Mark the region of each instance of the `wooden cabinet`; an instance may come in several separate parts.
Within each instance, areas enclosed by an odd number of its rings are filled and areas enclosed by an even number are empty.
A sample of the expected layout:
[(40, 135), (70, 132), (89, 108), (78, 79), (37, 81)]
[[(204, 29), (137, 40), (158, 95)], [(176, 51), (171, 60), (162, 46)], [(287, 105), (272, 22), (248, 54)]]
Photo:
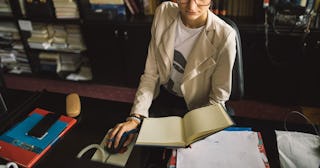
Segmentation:
[[(251, 0), (253, 7), (249, 15), (240, 15), (240, 13), (229, 13), (228, 17), (236, 22), (240, 30), (242, 42), (245, 85), (245, 98), (279, 103), (294, 104), (319, 105), (320, 84), (318, 79), (320, 75), (319, 61), (320, 45), (320, 33), (319, 28), (313, 28), (311, 32), (303, 41), (301, 35), (277, 35), (270, 26), (268, 30), (269, 45), (268, 50), (265, 46), (264, 15), (263, 0), (255, 1)], [(135, 88), (137, 87), (142, 73), (143, 73), (150, 39), (150, 31), (152, 20), (152, 16), (138, 15), (131, 15), (114, 18), (110, 18), (107, 12), (94, 12), (91, 8), (88, 0), (78, 0), (77, 2), (81, 18), (73, 20), (47, 19), (37, 20), (30, 18), (31, 21), (61, 24), (76, 24), (80, 25), (86, 46), (87, 50), (84, 54), (89, 60), (92, 72), (93, 82), (102, 84)], [(28, 48), (27, 42), (28, 32), (20, 31), (34, 72), (37, 72), (38, 58), (32, 53), (40, 51)], [(10, 1), (13, 14), (12, 20), (17, 21), (17, 19), (26, 19), (23, 15), (19, 4), (19, 0)], [(8, 17), (0, 17), (1, 21)]]
[(295, 67), (300, 71), (301, 77), (299, 84), (300, 85), (299, 92), (300, 104), (306, 105), (309, 106), (320, 106), (320, 79), (319, 81), (320, 75), (320, 65), (319, 67), (320, 61), (320, 32), (312, 32), (307, 38), (305, 42), (306, 47), (304, 51), (303, 50), (304, 56), (301, 60), (298, 60), (301, 62), (301, 66)]
[(319, 55), (320, 51), (320, 32), (316, 30), (312, 30), (312, 32), (305, 37), (303, 32), (292, 34), (284, 34), (280, 35), (276, 34), (270, 28), (268, 37), (269, 41), (269, 48), (265, 46), (266, 39), (263, 26), (260, 27), (240, 28), (242, 41), (245, 85), (245, 97), (248, 99), (260, 100), (269, 102), (285, 104), (319, 106), (320, 96), (319, 80), (320, 72), (319, 63), (320, 59)]
[(137, 87), (139, 82), (140, 75), (142, 74), (147, 53), (148, 44), (150, 39), (150, 22), (134, 24), (128, 23), (114, 23), (91, 21), (84, 22), (83, 28), (90, 57), (92, 65), (93, 79), (96, 82), (105, 84), (125, 86), (128, 87)]
[(124, 53), (125, 59), (125, 69), (126, 73), (127, 85), (129, 87), (134, 87), (134, 88), (138, 87), (139, 81), (140, 81), (140, 77), (144, 71), (145, 63), (147, 55), (149, 42), (151, 37), (150, 31), (151, 27), (151, 24), (143, 24), (139, 25), (127, 25), (123, 27), (124, 32), (123, 33), (127, 32), (127, 36), (124, 40), (124, 44), (125, 48), (122, 49), (126, 52)]
[(87, 44), (88, 48), (88, 55), (90, 56), (90, 60), (93, 66), (92, 65), (93, 80), (96, 82), (105, 84), (116, 85), (124, 85), (125, 83), (123, 79), (124, 75), (124, 60), (120, 44), (120, 39), (116, 37), (117, 31), (117, 27), (112, 24), (101, 24), (97, 22), (95, 23), (88, 23), (84, 24), (83, 29)]

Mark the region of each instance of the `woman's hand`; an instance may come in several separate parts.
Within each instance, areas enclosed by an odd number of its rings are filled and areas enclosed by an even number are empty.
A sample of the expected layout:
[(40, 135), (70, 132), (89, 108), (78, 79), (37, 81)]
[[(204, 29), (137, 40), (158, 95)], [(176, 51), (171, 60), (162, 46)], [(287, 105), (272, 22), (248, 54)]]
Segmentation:
[[(114, 148), (117, 148), (119, 144), (119, 142), (123, 134), (124, 133), (134, 129), (138, 127), (139, 123), (137, 121), (129, 119), (128, 121), (121, 123), (117, 124), (108, 134), (108, 140), (114, 139)], [(130, 134), (128, 138), (124, 144), (123, 146), (125, 147), (125, 146), (129, 145), (132, 141), (134, 137), (134, 134)], [(107, 143), (107, 147), (110, 148), (111, 148), (112, 142), (113, 141), (108, 141)]]

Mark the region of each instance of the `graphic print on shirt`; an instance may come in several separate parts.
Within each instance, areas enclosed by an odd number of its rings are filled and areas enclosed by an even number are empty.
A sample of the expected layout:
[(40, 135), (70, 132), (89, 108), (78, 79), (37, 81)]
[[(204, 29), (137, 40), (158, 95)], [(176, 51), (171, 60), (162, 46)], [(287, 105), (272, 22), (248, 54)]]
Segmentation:
[(179, 18), (178, 23), (176, 29), (174, 47), (174, 51), (173, 62), (173, 66), (171, 69), (169, 80), (164, 86), (171, 94), (181, 97), (183, 97), (183, 94), (181, 90), (181, 86), (184, 73), (188, 58), (198, 38), (204, 27), (204, 26), (197, 28), (190, 28), (184, 25), (181, 19), (182, 18)]
[[(176, 95), (182, 95), (182, 93), (178, 93), (182, 91), (180, 91), (180, 87), (182, 79), (187, 61), (186, 60), (182, 53), (177, 50), (174, 50), (174, 54), (173, 67), (171, 75), (166, 87), (168, 90), (170, 92)], [(177, 79), (179, 80), (175, 80), (175, 83), (173, 79)], [(181, 82), (178, 82), (179, 81)]]

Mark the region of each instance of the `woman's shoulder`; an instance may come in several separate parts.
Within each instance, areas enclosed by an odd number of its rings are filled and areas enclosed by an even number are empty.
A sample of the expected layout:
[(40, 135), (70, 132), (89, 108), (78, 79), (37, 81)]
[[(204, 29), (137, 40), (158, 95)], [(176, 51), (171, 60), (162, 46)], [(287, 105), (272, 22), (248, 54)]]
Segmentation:
[(179, 11), (178, 4), (174, 2), (168, 1), (164, 1), (166, 2), (162, 2), (159, 6), (158, 4), (157, 10), (156, 12), (164, 14), (171, 15), (177, 13)]
[(178, 8), (178, 4), (174, 2), (170, 1), (165, 1), (158, 5), (158, 8), (160, 8), (164, 10), (171, 10), (176, 8), (177, 10)]
[(223, 19), (216, 15), (212, 13), (211, 14), (211, 24), (212, 28), (216, 31), (215, 32), (221, 36), (223, 36), (220, 38), (222, 38), (229, 35), (230, 33), (234, 33), (234, 29), (226, 22)]
[(155, 12), (154, 19), (153, 21), (155, 25), (159, 25), (166, 26), (170, 24), (177, 18), (179, 11), (178, 5), (176, 3), (168, 1), (164, 1), (166, 2), (162, 2), (157, 8)]
[(221, 18), (218, 16), (212, 13), (213, 23), (215, 24), (215, 28), (227, 31), (228, 32), (233, 30), (233, 28), (226, 22)]
[(209, 40), (212, 44), (217, 45), (223, 45), (225, 40), (232, 39), (232, 36), (235, 36), (235, 32), (233, 28), (231, 26), (218, 16), (212, 13), (209, 13), (208, 20), (206, 27), (207, 36)]

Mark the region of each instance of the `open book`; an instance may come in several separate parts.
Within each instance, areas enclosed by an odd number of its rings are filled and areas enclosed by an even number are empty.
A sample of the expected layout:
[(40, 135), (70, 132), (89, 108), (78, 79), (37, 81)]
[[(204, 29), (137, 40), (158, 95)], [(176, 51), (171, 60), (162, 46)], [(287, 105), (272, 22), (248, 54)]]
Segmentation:
[(215, 104), (193, 110), (189, 112), (182, 118), (177, 116), (173, 116), (157, 118), (144, 118), (136, 143), (138, 145), (162, 146), (173, 147), (185, 147), (196, 141), (204, 138), (210, 135), (234, 124), (233, 122), (222, 106), (218, 104)]

